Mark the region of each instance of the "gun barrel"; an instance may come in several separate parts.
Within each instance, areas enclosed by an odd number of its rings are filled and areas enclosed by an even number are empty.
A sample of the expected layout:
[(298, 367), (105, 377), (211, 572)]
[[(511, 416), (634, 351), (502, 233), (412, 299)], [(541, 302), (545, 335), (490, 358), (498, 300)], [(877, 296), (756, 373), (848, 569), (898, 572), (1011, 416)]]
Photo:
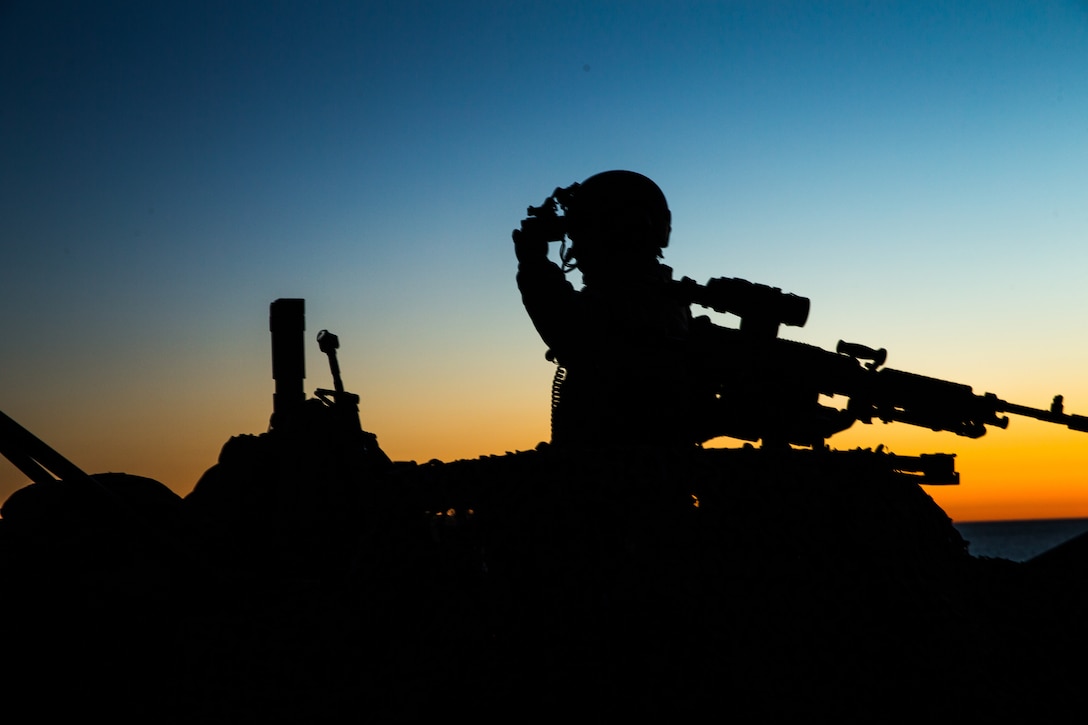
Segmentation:
[(1088, 416), (1064, 413), (1062, 409), (1062, 395), (1054, 398), (1051, 408), (1046, 410), (1010, 403), (1006, 401), (1000, 401), (1000, 411), (1047, 422), (1063, 425), (1072, 430), (1080, 432), (1088, 432)]

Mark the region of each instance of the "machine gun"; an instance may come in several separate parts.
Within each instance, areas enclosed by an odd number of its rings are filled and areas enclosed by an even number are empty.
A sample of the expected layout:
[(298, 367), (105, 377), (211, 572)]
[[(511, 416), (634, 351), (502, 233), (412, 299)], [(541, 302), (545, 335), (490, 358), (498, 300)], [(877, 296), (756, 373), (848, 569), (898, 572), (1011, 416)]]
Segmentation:
[[(777, 337), (779, 325), (803, 326), (808, 317), (808, 299), (739, 279), (715, 278), (703, 286), (686, 277), (672, 284), (677, 297), (685, 302), (741, 317), (739, 329), (713, 325), (705, 315), (695, 318), (692, 333), (692, 358), (697, 389), (695, 418), (698, 438), (704, 441), (723, 436), (775, 446), (794, 445), (824, 447), (826, 439), (858, 422), (899, 422), (971, 438), (981, 437), (989, 427), (1006, 428), (1011, 414), (1062, 425), (1076, 431), (1088, 432), (1088, 417), (1064, 413), (1062, 395), (1055, 395), (1049, 408), (1041, 409), (1010, 403), (991, 393), (976, 394), (970, 386), (884, 367), (888, 352), (840, 340), (835, 351)], [(846, 398), (844, 409), (820, 403), (820, 396)]]

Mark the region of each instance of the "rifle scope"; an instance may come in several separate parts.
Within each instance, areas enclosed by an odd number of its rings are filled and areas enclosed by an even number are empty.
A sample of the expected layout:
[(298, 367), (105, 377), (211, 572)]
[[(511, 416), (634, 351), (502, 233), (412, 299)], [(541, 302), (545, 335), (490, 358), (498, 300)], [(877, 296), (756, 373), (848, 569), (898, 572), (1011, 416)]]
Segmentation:
[(703, 286), (685, 276), (679, 283), (686, 297), (693, 303), (721, 313), (735, 314), (744, 321), (768, 323), (772, 325), (782, 324), (801, 328), (807, 322), (810, 306), (810, 299), (790, 293), (783, 293), (780, 289), (737, 278), (712, 278)]

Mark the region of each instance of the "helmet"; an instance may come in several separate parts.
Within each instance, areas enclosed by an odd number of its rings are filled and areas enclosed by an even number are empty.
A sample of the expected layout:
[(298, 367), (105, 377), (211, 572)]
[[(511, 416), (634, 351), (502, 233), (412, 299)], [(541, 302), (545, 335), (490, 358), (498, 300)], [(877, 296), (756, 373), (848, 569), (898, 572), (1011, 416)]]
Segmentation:
[(613, 170), (597, 174), (570, 188), (564, 207), (568, 234), (573, 244), (572, 254), (576, 258), (589, 247), (622, 245), (623, 249), (594, 250), (611, 253), (652, 251), (655, 256), (660, 256), (662, 248), (667, 247), (671, 226), (671, 216), (664, 193), (652, 180), (639, 173), (623, 170)]

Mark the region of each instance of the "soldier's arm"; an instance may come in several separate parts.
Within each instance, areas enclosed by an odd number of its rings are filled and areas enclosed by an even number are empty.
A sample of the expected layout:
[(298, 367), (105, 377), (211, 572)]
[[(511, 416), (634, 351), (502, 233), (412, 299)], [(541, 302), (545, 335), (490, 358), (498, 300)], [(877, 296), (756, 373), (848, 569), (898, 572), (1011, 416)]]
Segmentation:
[(572, 327), (579, 323), (574, 311), (577, 293), (559, 266), (548, 258), (548, 243), (530, 238), (516, 229), (513, 234), (515, 250), (518, 260), (517, 282), (524, 306), (544, 342), (553, 349), (562, 348), (564, 340), (569, 337)]

